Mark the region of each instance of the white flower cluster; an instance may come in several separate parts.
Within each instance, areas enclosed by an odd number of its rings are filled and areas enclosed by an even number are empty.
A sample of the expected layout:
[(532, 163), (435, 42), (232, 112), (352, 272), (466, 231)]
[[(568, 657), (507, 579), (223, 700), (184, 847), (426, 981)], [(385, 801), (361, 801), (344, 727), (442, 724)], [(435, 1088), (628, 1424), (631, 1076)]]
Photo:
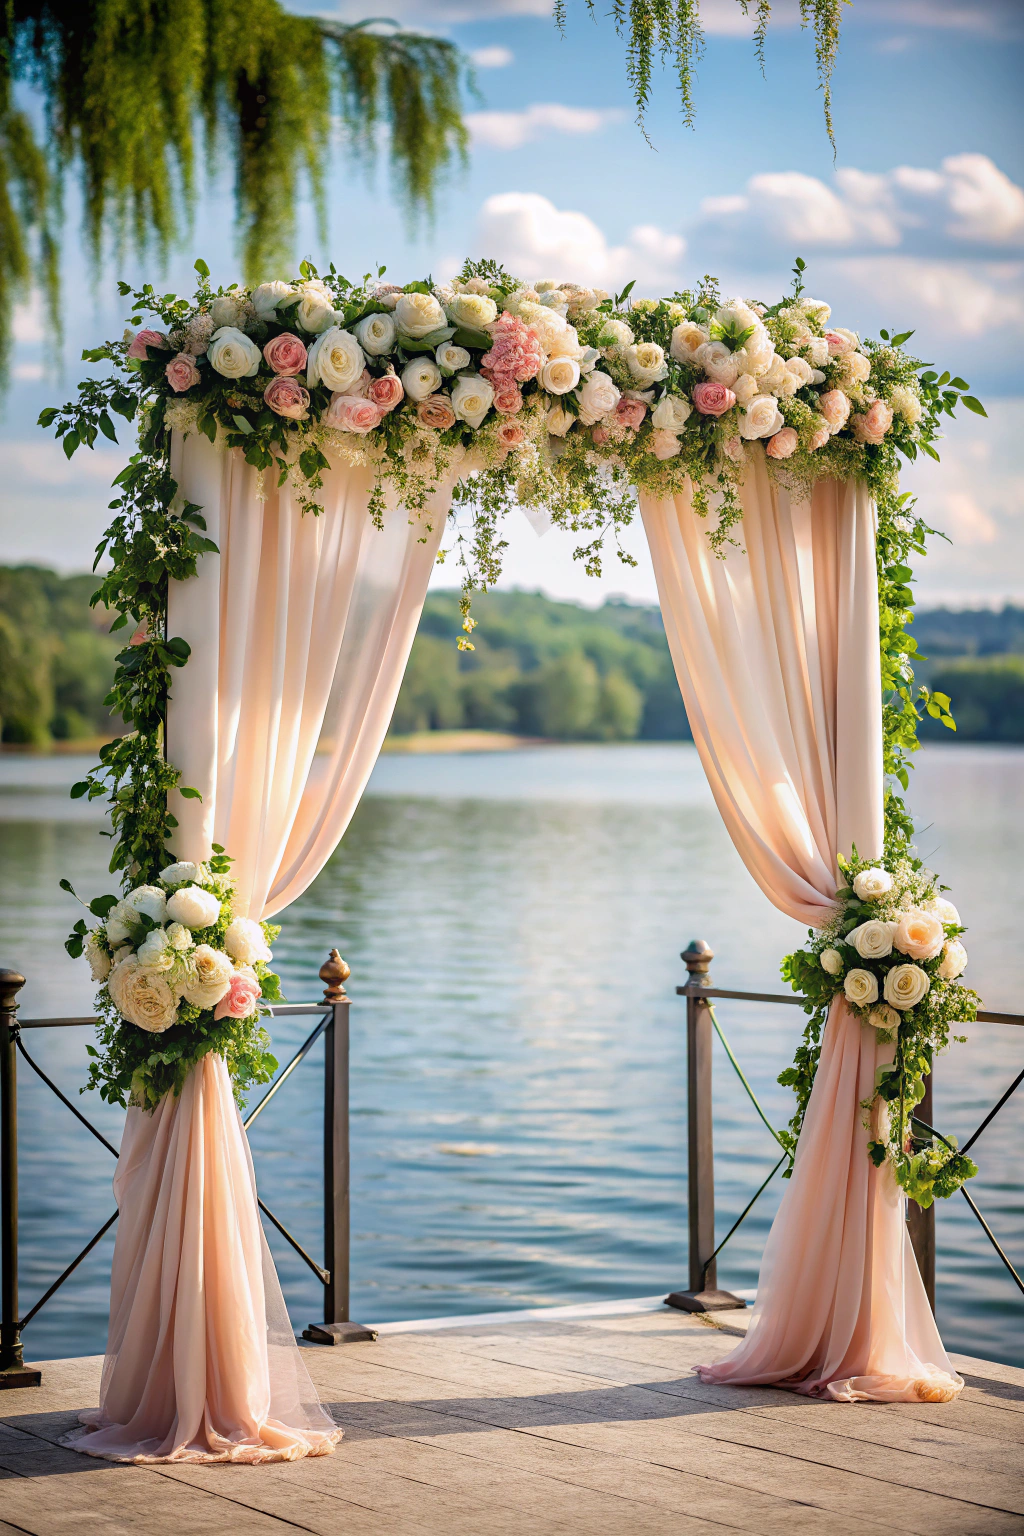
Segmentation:
[[(230, 914), (230, 889), (202, 864), (181, 861), (162, 870), (157, 884), (138, 886), (110, 909), (103, 924), (86, 934), (84, 949), (94, 980), (104, 984), (112, 1004), (126, 1021), (148, 1031), (159, 1034), (178, 1022), (181, 1002), (202, 1010), (213, 1009), (215, 1018), (245, 1018), (256, 1012), (261, 990), (255, 967), (273, 959), (260, 922)], [(213, 929), (217, 945), (199, 937)]]

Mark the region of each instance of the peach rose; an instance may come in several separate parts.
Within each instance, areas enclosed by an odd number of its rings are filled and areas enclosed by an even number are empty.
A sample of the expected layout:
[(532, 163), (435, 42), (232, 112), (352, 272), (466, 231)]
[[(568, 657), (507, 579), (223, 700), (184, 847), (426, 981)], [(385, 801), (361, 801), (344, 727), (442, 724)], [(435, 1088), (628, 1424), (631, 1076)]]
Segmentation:
[(216, 1006), (213, 1019), (218, 1020), (226, 1017), (242, 1019), (256, 1012), (256, 1003), (261, 995), (261, 989), (254, 972), (247, 968), (233, 972), (226, 992)]
[(742, 438), (737, 435), (729, 439), (724, 445), (724, 453), (732, 462), (739, 462), (743, 457), (744, 450)]
[(266, 387), (263, 397), (267, 406), (277, 414), (290, 419), (299, 420), (305, 419), (310, 403), (310, 394), (293, 377), (279, 377), (274, 378)]
[(368, 390), (368, 398), (385, 414), (395, 409), (404, 397), (405, 393), (401, 380), (393, 372), (371, 380)]
[(681, 445), (676, 434), (665, 429), (659, 429), (652, 432), (648, 442), (648, 451), (661, 461), (665, 461), (679, 454)]
[(181, 353), (176, 356), (166, 365), (165, 374), (173, 390), (177, 393), (184, 392), (200, 382), (200, 374), (196, 366), (194, 358), (186, 353)]
[(891, 427), (893, 418), (892, 410), (884, 401), (876, 400), (866, 412), (853, 416), (852, 425), (854, 435), (859, 442), (874, 445), (881, 444)]
[(715, 417), (721, 417), (736, 404), (736, 397), (733, 391), (722, 383), (706, 380), (697, 384), (693, 391), (693, 404), (700, 413)]
[(435, 393), (419, 403), (416, 412), (418, 421), (422, 426), (440, 431), (448, 430), (455, 425), (456, 417), (449, 398), (443, 394)]
[(298, 337), (290, 333), (283, 333), (266, 343), (263, 349), (264, 358), (274, 373), (281, 377), (294, 377), (304, 369), (307, 359), (307, 349)]
[(944, 926), (935, 915), (921, 910), (913, 910), (900, 918), (893, 937), (893, 947), (914, 960), (925, 960), (933, 958), (941, 952), (946, 941)]
[(507, 415), (512, 415), (519, 412), (523, 404), (523, 397), (521, 392), (513, 383), (496, 387), (493, 404), (497, 412)]
[(617, 402), (614, 413), (614, 419), (617, 425), (635, 430), (641, 426), (647, 411), (647, 406), (644, 401), (632, 398), (623, 397)]
[(831, 433), (827, 422), (823, 422), (815, 431), (808, 442), (808, 451), (813, 452), (817, 451), (823, 447), (830, 439)]
[(136, 334), (127, 350), (127, 356), (134, 359), (148, 360), (148, 348), (167, 349), (171, 346), (167, 336), (153, 329), (142, 329)]
[(496, 435), (499, 442), (508, 449), (517, 447), (526, 440), (526, 431), (520, 424), (510, 421), (506, 421), (501, 423), (497, 429)]
[(850, 400), (842, 390), (834, 389), (822, 394), (818, 403), (819, 409), (827, 424), (831, 433), (835, 434), (845, 426), (850, 414)]
[(373, 430), (380, 422), (383, 414), (379, 406), (372, 401), (361, 396), (335, 393), (324, 419), (327, 425), (336, 429), (364, 435)]
[(797, 432), (792, 427), (784, 427), (769, 438), (766, 444), (766, 454), (774, 459), (785, 459), (792, 455), (796, 449), (799, 441)]

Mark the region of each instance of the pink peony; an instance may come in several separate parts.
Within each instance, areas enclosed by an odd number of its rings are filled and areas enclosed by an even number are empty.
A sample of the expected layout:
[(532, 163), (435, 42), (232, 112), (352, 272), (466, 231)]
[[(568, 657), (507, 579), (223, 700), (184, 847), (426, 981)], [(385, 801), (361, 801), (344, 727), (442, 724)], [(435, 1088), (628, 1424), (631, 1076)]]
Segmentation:
[(200, 382), (200, 374), (197, 368), (193, 357), (186, 353), (181, 353), (176, 356), (166, 365), (165, 374), (173, 390), (177, 393), (184, 392)]
[(766, 454), (775, 459), (785, 459), (792, 455), (798, 446), (799, 441), (797, 432), (792, 427), (784, 427), (768, 439), (766, 446)]
[(515, 384), (502, 383), (496, 387), (493, 404), (495, 409), (501, 414), (512, 415), (519, 412), (523, 404), (523, 397), (521, 392)]
[(148, 360), (148, 348), (167, 349), (171, 346), (167, 336), (152, 329), (142, 329), (135, 336), (128, 348), (127, 357), (135, 359)]
[(891, 427), (893, 419), (892, 409), (883, 401), (877, 399), (870, 407), (866, 413), (855, 415), (852, 420), (853, 433), (859, 442), (875, 445), (881, 444)]
[(267, 406), (277, 414), (290, 419), (301, 420), (306, 418), (310, 402), (310, 394), (292, 377), (276, 377), (266, 386), (263, 397)]
[(644, 401), (623, 396), (617, 402), (614, 412), (614, 420), (617, 425), (637, 430), (641, 425), (647, 412), (647, 406)]
[(371, 400), (359, 395), (335, 393), (324, 418), (326, 425), (337, 429), (364, 435), (378, 426), (384, 414), (379, 406)]
[(213, 1019), (218, 1020), (228, 1017), (240, 1019), (248, 1017), (256, 1011), (256, 1004), (261, 995), (261, 989), (255, 974), (246, 968), (232, 973), (227, 991), (216, 1006)]
[(830, 356), (842, 356), (853, 350), (856, 344), (850, 336), (833, 330), (826, 330), (824, 336), (828, 346)]
[(827, 421), (817, 428), (809, 440), (808, 445), (808, 451), (813, 452), (817, 451), (823, 447), (829, 441), (831, 434)]
[(496, 433), (498, 440), (503, 446), (509, 449), (517, 447), (526, 440), (526, 431), (520, 424), (510, 421), (500, 423)]
[(283, 333), (267, 342), (263, 349), (264, 358), (274, 373), (281, 377), (294, 377), (305, 368), (307, 360), (307, 349), (298, 337), (290, 333)]
[(492, 346), (480, 359), (480, 372), (497, 388), (503, 384), (523, 383), (537, 376), (542, 364), (542, 352), (536, 331), (506, 311), (491, 326)]
[(648, 451), (661, 461), (667, 460), (679, 454), (681, 446), (677, 435), (663, 428), (653, 431), (648, 441)]
[(838, 432), (846, 423), (850, 413), (850, 399), (841, 389), (833, 389), (821, 395), (818, 402), (819, 408), (832, 433)]
[(401, 402), (405, 394), (404, 387), (399, 377), (392, 372), (372, 379), (368, 387), (368, 398), (385, 414), (395, 409)]
[(718, 382), (706, 380), (697, 384), (693, 391), (693, 404), (700, 413), (715, 417), (721, 417), (736, 404), (736, 396), (730, 388)]
[(435, 393), (418, 404), (416, 415), (421, 426), (441, 431), (447, 430), (455, 425), (456, 415), (448, 397), (443, 394)]

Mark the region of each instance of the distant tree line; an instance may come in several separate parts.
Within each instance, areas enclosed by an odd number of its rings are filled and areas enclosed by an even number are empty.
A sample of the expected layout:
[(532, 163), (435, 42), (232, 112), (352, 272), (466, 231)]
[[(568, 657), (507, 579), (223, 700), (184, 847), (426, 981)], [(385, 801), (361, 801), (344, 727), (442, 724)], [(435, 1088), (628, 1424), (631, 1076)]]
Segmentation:
[[(457, 593), (442, 591), (429, 594), (392, 723), (394, 735), (435, 730), (478, 729), (551, 739), (603, 741), (688, 739), (690, 735), (658, 608), (612, 599), (596, 610), (516, 590), (476, 596), (474, 651), (458, 652), (454, 641), (461, 628)], [(104, 704), (123, 634), (108, 635), (109, 615), (88, 605), (96, 581), (88, 574), (65, 576), (34, 566), (0, 567), (0, 737), (4, 744), (44, 748), (55, 742), (114, 735), (120, 726)], [(1024, 742), (1024, 607), (1007, 606), (1000, 610), (919, 610), (913, 629), (926, 659), (919, 671), (931, 686), (950, 695), (958, 728), (955, 738), (935, 722), (925, 722), (925, 733), (934, 739)]]

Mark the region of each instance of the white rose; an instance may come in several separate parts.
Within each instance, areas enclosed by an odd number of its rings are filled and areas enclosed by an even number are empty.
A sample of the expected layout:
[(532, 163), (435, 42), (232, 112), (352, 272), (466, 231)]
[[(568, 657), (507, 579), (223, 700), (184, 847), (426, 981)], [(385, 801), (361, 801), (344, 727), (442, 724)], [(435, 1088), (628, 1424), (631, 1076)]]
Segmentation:
[(445, 326), (446, 318), (443, 308), (433, 294), (414, 293), (403, 293), (399, 299), (394, 312), (395, 320), (399, 331), (414, 339), (420, 339)]
[(757, 375), (766, 372), (771, 365), (775, 356), (774, 344), (765, 327), (758, 322), (753, 333), (734, 354), (742, 370)]
[(697, 353), (701, 346), (709, 341), (709, 333), (705, 328), (692, 321), (686, 320), (675, 326), (670, 340), (670, 355), (676, 361), (682, 364), (695, 364)]
[(168, 934), (164, 928), (156, 928), (149, 932), (137, 950), (137, 958), (140, 965), (148, 970), (159, 972), (170, 970), (174, 964), (175, 958), (168, 945)]
[(96, 982), (104, 982), (110, 974), (112, 964), (110, 956), (101, 946), (101, 930), (92, 930), (87, 936), (84, 947), (84, 954), (89, 964), (92, 980)]
[(244, 303), (245, 295), (237, 289), (214, 299), (211, 305), (210, 314), (214, 327), (231, 328), (238, 326), (245, 313)]
[(612, 318), (603, 320), (597, 344), (606, 350), (613, 348), (626, 348), (634, 343), (634, 334), (632, 330), (625, 322)]
[(221, 902), (216, 896), (196, 885), (180, 887), (167, 901), (167, 914), (173, 921), (178, 922), (191, 929), (205, 929), (217, 922), (221, 909)]
[(580, 406), (579, 421), (584, 425), (593, 425), (613, 411), (620, 397), (620, 391), (611, 378), (602, 371), (595, 370), (584, 380), (578, 395)]
[(231, 378), (251, 377), (257, 373), (262, 357), (259, 347), (241, 331), (230, 325), (217, 330), (212, 337), (207, 355), (211, 366), (224, 377)]
[(653, 342), (643, 342), (630, 345), (625, 349), (624, 358), (632, 376), (641, 388), (645, 388), (659, 382), (667, 376), (668, 368), (663, 347)]
[(449, 319), (458, 326), (483, 331), (497, 319), (497, 307), (493, 299), (480, 293), (467, 292), (454, 295), (447, 308)]
[(826, 302), (803, 296), (798, 301), (799, 307), (812, 318), (817, 320), (820, 324), (825, 325), (831, 316), (831, 307)]
[(741, 366), (730, 349), (721, 341), (710, 341), (701, 345), (696, 354), (696, 362), (712, 380), (730, 387), (741, 373)]
[(844, 963), (841, 953), (832, 946), (822, 951), (819, 958), (821, 966), (829, 975), (836, 976), (841, 972)]
[(440, 388), (442, 377), (440, 369), (434, 359), (422, 358), (408, 363), (401, 373), (401, 380), (407, 396), (417, 402), (423, 400)]
[(691, 402), (686, 398), (676, 395), (665, 395), (654, 408), (651, 415), (652, 426), (657, 430), (663, 430), (678, 434), (685, 426), (693, 410)]
[(437, 349), (435, 353), (435, 359), (440, 369), (449, 375), (469, 366), (471, 359), (471, 355), (468, 350), (451, 342), (444, 342)]
[(276, 310), (286, 301), (296, 299), (298, 295), (295, 287), (278, 279), (260, 285), (252, 292), (251, 300), (258, 318), (264, 321), (276, 319)]
[(920, 397), (913, 387), (906, 385), (897, 385), (890, 391), (889, 404), (892, 410), (910, 425), (915, 425), (920, 419), (923, 413), (923, 405)]
[(168, 866), (161, 871), (159, 879), (168, 885), (175, 885), (187, 883), (203, 883), (208, 877), (209, 872), (204, 864), (187, 861), (179, 861)]
[(134, 889), (124, 898), (126, 906), (137, 913), (144, 913), (158, 923), (163, 922), (166, 914), (166, 895), (158, 886), (143, 885)]
[(893, 879), (890, 873), (881, 867), (872, 867), (860, 871), (853, 880), (853, 888), (856, 895), (861, 901), (874, 900), (886, 894), (892, 889)]
[(294, 313), (298, 325), (306, 331), (314, 334), (323, 332), (336, 323), (339, 317), (334, 307), (333, 297), (321, 280), (315, 279), (302, 284), (299, 289), (298, 301)]
[(944, 980), (952, 980), (960, 976), (965, 969), (968, 962), (967, 951), (958, 939), (951, 939), (945, 944), (937, 970), (937, 974)]
[(541, 387), (551, 394), (562, 395), (570, 392), (580, 382), (580, 365), (571, 357), (557, 357), (548, 360), (543, 366), (539, 377)]
[(848, 972), (844, 980), (844, 992), (848, 1001), (855, 1006), (864, 1007), (878, 1000), (878, 986), (876, 977), (872, 973), (860, 968), (854, 968)]
[(117, 903), (108, 914), (104, 925), (104, 929), (108, 943), (114, 948), (129, 939), (138, 926), (138, 912), (122, 900)]
[(774, 396), (762, 394), (754, 397), (740, 413), (738, 430), (741, 437), (748, 440), (753, 440), (770, 436), (783, 427), (785, 423)]
[(145, 1030), (156, 1033), (162, 1032), (175, 1023), (177, 1018), (177, 1004), (173, 991), (163, 977), (141, 967), (136, 956), (130, 956), (113, 967), (107, 982), (108, 990), (116, 1008), (128, 1021)]
[(193, 972), (182, 989), (182, 994), (186, 1000), (201, 1009), (213, 1008), (223, 998), (229, 987), (234, 968), (229, 956), (204, 944), (197, 947), (193, 956)]
[(930, 913), (935, 916), (945, 925), (954, 924), (962, 927), (959, 912), (953, 903), (942, 897), (936, 897), (922, 903), (922, 910)]
[(812, 336), (804, 349), (810, 363), (815, 369), (822, 369), (829, 363), (828, 343), (825, 337)]
[(180, 952), (190, 949), (194, 942), (190, 928), (179, 922), (172, 922), (167, 929), (167, 940), (172, 948)]
[(868, 358), (859, 352), (854, 352), (849, 354), (841, 360), (842, 376), (842, 382), (848, 386), (866, 382), (870, 376), (870, 363)]
[(830, 328), (829, 334), (834, 338), (841, 338), (841, 345), (837, 345), (833, 339), (833, 345), (838, 356), (846, 355), (858, 349), (860, 345), (860, 339), (858, 333), (843, 327), (834, 326)]
[(572, 413), (557, 405), (553, 405), (546, 413), (545, 421), (547, 430), (552, 436), (564, 437), (572, 427), (577, 419)]
[(269, 962), (272, 958), (262, 927), (258, 921), (244, 917), (236, 917), (226, 929), (223, 942), (225, 951), (238, 965), (251, 965), (258, 961)]
[(778, 394), (783, 387), (788, 387), (788, 383), (791, 377), (786, 369), (784, 359), (775, 354), (768, 369), (758, 377), (758, 386), (762, 393)]
[(715, 319), (724, 330), (732, 333), (744, 330), (759, 323), (758, 317), (745, 300), (738, 298), (731, 298), (723, 301), (716, 312)]
[(904, 1010), (916, 1006), (927, 994), (930, 989), (930, 979), (926, 972), (915, 964), (907, 963), (895, 967), (887, 972), (885, 979), (883, 993), (885, 1001), (897, 1009)]
[(750, 373), (743, 373), (736, 379), (731, 387), (739, 404), (745, 407), (760, 392), (761, 380), (757, 379)]
[(787, 360), (785, 364), (786, 370), (796, 378), (800, 387), (811, 383), (813, 379), (813, 371), (809, 363), (803, 357), (794, 357)]
[[(556, 328), (541, 329), (540, 335), (541, 343), (549, 358), (558, 357), (569, 357), (575, 359), (581, 359), (588, 354), (580, 342), (576, 327), (563, 322)], [(595, 362), (600, 353), (595, 352), (590, 354)]]
[(354, 332), (364, 352), (371, 356), (383, 356), (393, 349), (396, 339), (396, 326), (393, 317), (386, 313), (375, 313), (365, 317), (354, 327)]
[(333, 392), (347, 393), (361, 377), (366, 361), (362, 348), (352, 334), (338, 326), (333, 326), (321, 334), (309, 350), (307, 361), (307, 382), (311, 386), (319, 382)]
[(879, 959), (891, 954), (893, 945), (893, 935), (898, 925), (894, 922), (886, 922), (875, 920), (869, 920), (854, 928), (846, 937), (846, 942), (854, 947), (862, 959)]
[(465, 373), (460, 375), (451, 393), (451, 403), (457, 417), (465, 421), (475, 429), (479, 427), (493, 403), (494, 391), (490, 383), (479, 375)]
[(869, 1012), (867, 1022), (875, 1028), (888, 1032), (895, 1030), (899, 1024), (899, 1014), (889, 1005), (882, 1003)]

